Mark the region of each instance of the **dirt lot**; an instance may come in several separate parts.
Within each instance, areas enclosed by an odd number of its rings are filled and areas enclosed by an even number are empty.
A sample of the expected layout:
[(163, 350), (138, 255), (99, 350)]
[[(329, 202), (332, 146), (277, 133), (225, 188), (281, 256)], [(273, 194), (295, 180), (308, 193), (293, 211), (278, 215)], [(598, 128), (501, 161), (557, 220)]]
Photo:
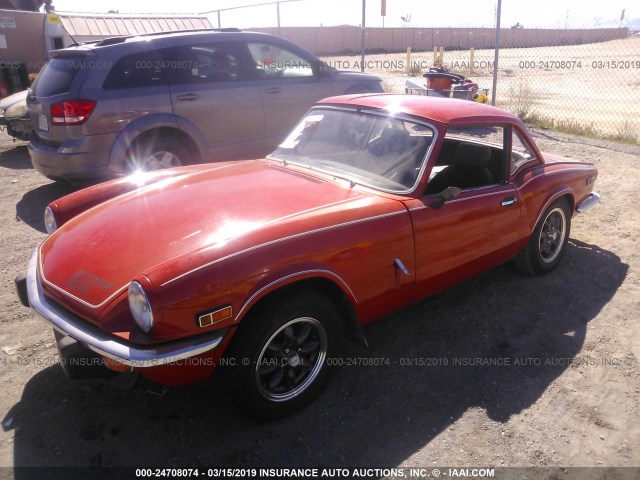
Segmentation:
[[(32, 170), (25, 144), (13, 142), (0, 132), (0, 211), (3, 252), (0, 259), (0, 403), (4, 431), (0, 435), (0, 466), (178, 466), (286, 467), (423, 466), (640, 466), (640, 323), (640, 247), (639, 148), (539, 131), (534, 134), (542, 149), (594, 162), (601, 172), (595, 187), (602, 195), (601, 205), (574, 220), (569, 248), (562, 264), (554, 273), (538, 278), (523, 276), (508, 264), (365, 328), (370, 347), (352, 346), (346, 357), (388, 359), (389, 365), (345, 367), (338, 371), (327, 391), (307, 410), (280, 421), (258, 425), (239, 416), (226, 401), (215, 381), (169, 390), (141, 382), (128, 391), (94, 382), (67, 380), (56, 362), (52, 330), (19, 303), (14, 292), (13, 278), (24, 270), (33, 248), (45, 238), (42, 213), (48, 201), (71, 191), (71, 187), (49, 182)], [(15, 478), (28, 478), (27, 472), (16, 471)]]

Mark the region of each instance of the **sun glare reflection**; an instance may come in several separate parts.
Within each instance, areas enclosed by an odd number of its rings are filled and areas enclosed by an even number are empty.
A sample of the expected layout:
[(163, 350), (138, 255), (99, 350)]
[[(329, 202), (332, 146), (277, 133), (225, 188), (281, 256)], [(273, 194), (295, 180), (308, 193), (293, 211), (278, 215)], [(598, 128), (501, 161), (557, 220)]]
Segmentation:
[(208, 244), (212, 245), (223, 246), (230, 240), (259, 228), (262, 224), (261, 222), (241, 221), (225, 221), (208, 239)]
[(150, 172), (140, 170), (136, 170), (127, 177), (129, 181), (139, 187), (140, 187), (146, 184), (152, 176)]

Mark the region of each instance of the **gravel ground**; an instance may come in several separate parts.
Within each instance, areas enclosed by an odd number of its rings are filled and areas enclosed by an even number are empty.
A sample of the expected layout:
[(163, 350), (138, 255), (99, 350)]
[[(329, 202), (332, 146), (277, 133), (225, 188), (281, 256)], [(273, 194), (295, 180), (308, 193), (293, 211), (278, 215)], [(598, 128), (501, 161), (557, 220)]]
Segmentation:
[[(534, 133), (541, 149), (596, 163), (600, 173), (595, 189), (603, 195), (600, 206), (573, 220), (570, 243), (561, 267), (545, 277), (525, 277), (508, 264), (365, 328), (369, 346), (352, 345), (345, 357), (383, 365), (352, 365), (341, 368), (324, 394), (306, 410), (277, 422), (257, 424), (240, 417), (226, 401), (216, 380), (169, 390), (142, 382), (127, 390), (124, 381), (117, 385), (68, 380), (56, 363), (56, 351), (51, 330), (17, 300), (12, 279), (25, 268), (33, 248), (45, 238), (42, 211), (48, 202), (71, 191), (72, 187), (48, 181), (32, 169), (25, 144), (0, 133), (0, 210), (3, 252), (0, 259), (0, 381), (3, 430), (0, 439), (0, 466), (162, 466), (299, 467), (496, 466), (639, 466), (640, 328), (637, 320), (640, 309), (640, 194), (640, 148), (540, 131)], [(28, 478), (26, 472), (16, 471), (15, 478)]]

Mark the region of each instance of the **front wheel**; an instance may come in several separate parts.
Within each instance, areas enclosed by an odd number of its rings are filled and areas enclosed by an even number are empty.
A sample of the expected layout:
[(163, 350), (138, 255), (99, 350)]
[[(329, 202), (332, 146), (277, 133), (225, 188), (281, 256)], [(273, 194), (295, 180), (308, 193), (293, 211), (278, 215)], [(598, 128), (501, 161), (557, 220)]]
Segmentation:
[(571, 213), (568, 203), (565, 199), (558, 199), (545, 212), (541, 218), (524, 250), (515, 259), (516, 266), (525, 273), (534, 274), (545, 274), (556, 268), (565, 252), (570, 233)]
[(323, 294), (316, 292), (302, 292), (294, 295), (283, 296), (261, 307), (244, 320), (230, 347), (226, 365), (226, 376), (236, 404), (246, 416), (258, 419), (272, 419), (288, 415), (308, 405), (319, 395), (328, 381), (331, 373), (330, 360), (339, 353), (342, 340), (340, 316), (332, 301)]

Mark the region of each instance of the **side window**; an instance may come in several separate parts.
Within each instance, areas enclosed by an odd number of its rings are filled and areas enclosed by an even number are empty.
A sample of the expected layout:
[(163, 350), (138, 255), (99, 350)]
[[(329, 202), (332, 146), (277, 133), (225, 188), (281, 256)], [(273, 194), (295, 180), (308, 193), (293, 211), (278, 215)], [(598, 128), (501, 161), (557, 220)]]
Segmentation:
[(504, 128), (500, 126), (470, 126), (468, 127), (450, 127), (446, 133), (426, 187), (425, 194), (437, 194), (451, 186), (465, 189), (482, 187), (499, 183), (502, 179)]
[(167, 71), (162, 58), (158, 51), (141, 52), (128, 55), (121, 58), (114, 64), (105, 80), (103, 87), (108, 90), (113, 89), (140, 88), (166, 84), (167, 82)]
[(523, 140), (518, 131), (513, 130), (512, 141), (511, 164), (510, 170), (512, 174), (522, 165), (536, 158), (531, 150)]
[(239, 56), (236, 45), (232, 43), (215, 43), (189, 46), (176, 49), (173, 53), (177, 70), (173, 80), (176, 83), (204, 83), (221, 82), (242, 80), (244, 77), (240, 68)]
[(288, 78), (311, 77), (314, 75), (312, 65), (310, 61), (288, 50), (281, 47), (266, 43), (248, 43), (249, 50), (256, 69), (258, 78)]

